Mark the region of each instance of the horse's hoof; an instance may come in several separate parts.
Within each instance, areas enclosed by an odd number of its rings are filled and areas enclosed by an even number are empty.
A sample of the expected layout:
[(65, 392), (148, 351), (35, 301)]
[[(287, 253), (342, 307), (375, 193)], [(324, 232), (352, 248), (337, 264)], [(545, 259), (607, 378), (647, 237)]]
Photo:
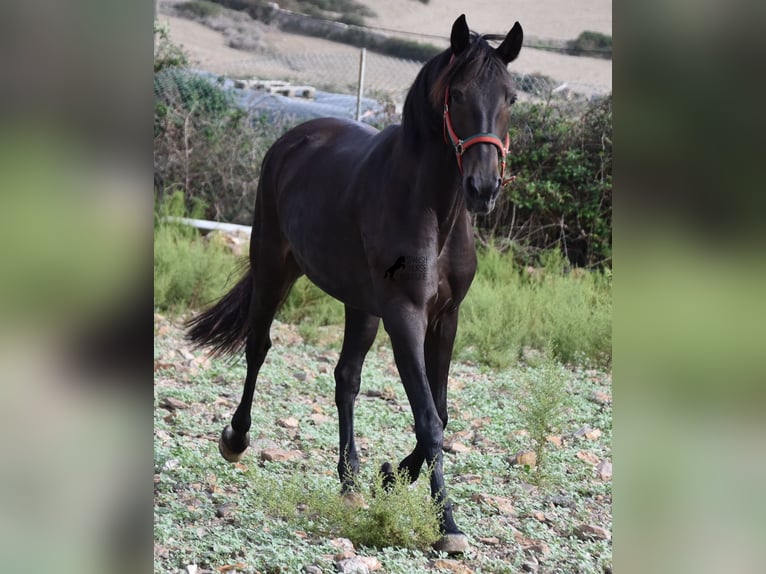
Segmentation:
[(243, 457), (249, 443), (249, 434), (245, 433), (244, 437), (236, 434), (232, 427), (228, 424), (222, 432), (218, 444), (220, 453), (224, 459), (232, 463), (240, 461)]
[(445, 534), (432, 546), (436, 551), (443, 552), (451, 555), (458, 554), (462, 554), (468, 551), (470, 548), (466, 534)]
[(390, 490), (393, 486), (395, 482), (395, 474), (392, 466), (389, 461), (382, 464), (380, 470), (380, 474), (382, 477), (382, 485), (385, 490)]

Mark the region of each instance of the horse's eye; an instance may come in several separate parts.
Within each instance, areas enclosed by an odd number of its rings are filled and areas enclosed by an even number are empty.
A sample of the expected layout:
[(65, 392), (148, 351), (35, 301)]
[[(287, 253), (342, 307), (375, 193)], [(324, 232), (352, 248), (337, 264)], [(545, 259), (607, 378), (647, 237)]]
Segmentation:
[(462, 92), (458, 90), (453, 90), (451, 93), (451, 98), (453, 102), (454, 103), (458, 104), (462, 104), (464, 101), (464, 96)]
[(515, 93), (511, 94), (510, 93), (507, 97), (508, 105), (510, 106), (514, 104), (517, 100), (517, 94)]

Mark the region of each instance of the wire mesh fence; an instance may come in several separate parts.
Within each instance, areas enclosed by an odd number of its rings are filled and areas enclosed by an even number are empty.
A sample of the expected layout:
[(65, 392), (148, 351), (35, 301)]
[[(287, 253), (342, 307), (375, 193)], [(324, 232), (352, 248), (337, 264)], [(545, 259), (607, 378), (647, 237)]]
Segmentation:
[[(264, 53), (233, 63), (229, 66), (232, 75), (241, 77), (250, 76), (310, 85), (322, 91), (351, 95), (357, 93), (359, 76), (359, 52), (354, 51), (288, 54), (282, 53)], [(418, 62), (385, 56), (367, 51), (366, 58), (363, 92), (371, 97), (378, 97), (400, 103), (423, 64)], [(608, 86), (599, 86), (573, 81), (561, 81), (542, 74), (523, 74), (512, 72), (521, 96), (530, 99), (546, 99), (551, 96), (589, 99), (595, 96), (604, 95), (611, 91)]]

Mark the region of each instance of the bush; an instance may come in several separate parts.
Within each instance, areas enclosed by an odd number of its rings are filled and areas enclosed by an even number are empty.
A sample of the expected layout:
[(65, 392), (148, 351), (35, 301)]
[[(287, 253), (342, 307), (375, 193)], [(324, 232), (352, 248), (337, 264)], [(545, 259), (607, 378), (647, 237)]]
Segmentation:
[(585, 105), (551, 101), (540, 103), (519, 102), (514, 107), (506, 171), (517, 178), (505, 189), (491, 215), (476, 219), (480, 232), (487, 238), (500, 238), (515, 245), (515, 252), (526, 264), (538, 264), (537, 254), (557, 247), (571, 263), (580, 266), (598, 266), (611, 264), (612, 178), (612, 115), (611, 96)]
[(567, 42), (567, 53), (574, 55), (579, 55), (604, 58), (608, 59), (612, 59), (612, 37), (598, 32), (588, 31), (584, 31), (575, 40)]
[(183, 69), (167, 69), (155, 75), (154, 167), (160, 193), (181, 190), (187, 201), (201, 200), (206, 206), (203, 216), (209, 219), (247, 224), (251, 223), (258, 178), (263, 157), (270, 146), (286, 128), (279, 122), (270, 122), (263, 118), (254, 118), (236, 107), (230, 94), (208, 79)]
[(190, 0), (177, 4), (175, 7), (180, 13), (193, 18), (203, 18), (218, 16), (222, 10), (221, 5), (211, 1), (205, 0)]
[(184, 225), (165, 221), (164, 217), (189, 215), (193, 217), (200, 215), (201, 205), (189, 213), (184, 205), (184, 198), (182, 192), (177, 192), (160, 204), (157, 209), (154, 232), (154, 306), (159, 311), (176, 313), (205, 306), (219, 298), (237, 279), (237, 258), (221, 245), (203, 238), (197, 229)]
[(181, 47), (173, 43), (170, 39), (168, 26), (155, 21), (154, 26), (155, 47), (154, 56), (154, 72), (156, 73), (166, 68), (181, 67), (187, 67), (189, 62), (187, 54)]

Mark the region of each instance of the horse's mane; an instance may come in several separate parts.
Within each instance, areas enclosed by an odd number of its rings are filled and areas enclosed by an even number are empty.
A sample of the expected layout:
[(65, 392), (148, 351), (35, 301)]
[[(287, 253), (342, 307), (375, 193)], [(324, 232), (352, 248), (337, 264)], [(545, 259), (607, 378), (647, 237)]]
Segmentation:
[[(468, 47), (452, 60), (452, 49), (448, 49), (427, 62), (418, 74), (409, 91), (404, 104), (402, 119), (402, 127), (405, 143), (415, 148), (421, 146), (427, 138), (433, 138), (434, 134), (440, 134), (442, 130), (442, 118), (445, 90), (456, 76), (460, 76), (469, 81), (481, 81), (486, 79), (499, 77), (510, 83), (510, 76), (505, 65), (487, 40), (503, 39), (502, 36), (471, 34), (471, 40)], [(471, 75), (465, 76), (466, 70)]]

